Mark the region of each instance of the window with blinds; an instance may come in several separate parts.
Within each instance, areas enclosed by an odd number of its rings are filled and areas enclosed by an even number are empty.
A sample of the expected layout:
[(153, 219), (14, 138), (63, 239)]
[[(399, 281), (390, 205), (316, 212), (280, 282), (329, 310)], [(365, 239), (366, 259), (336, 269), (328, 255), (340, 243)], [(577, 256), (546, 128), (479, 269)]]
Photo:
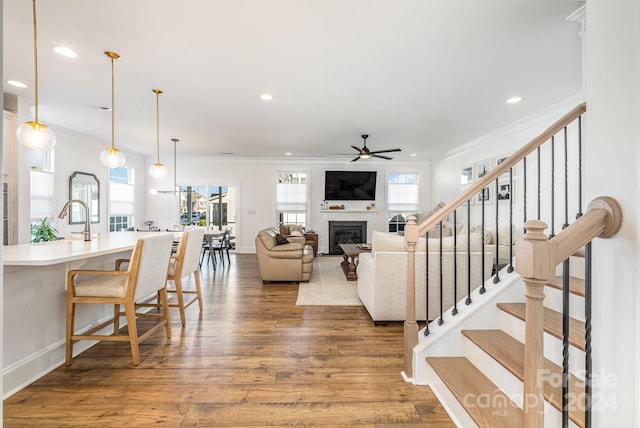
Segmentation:
[(37, 222), (45, 218), (52, 220), (56, 214), (54, 211), (54, 173), (35, 170), (30, 170), (30, 218), (32, 222)]
[(132, 168), (124, 167), (112, 168), (109, 171), (109, 231), (117, 231), (133, 227), (135, 203), (134, 190), (134, 174)]
[(306, 227), (306, 219), (308, 208), (308, 197), (309, 199), (307, 173), (305, 172), (278, 172), (276, 175), (276, 213), (279, 224), (298, 224)]
[(389, 173), (387, 177), (387, 210), (389, 218), (389, 232), (396, 232), (403, 231), (407, 215), (418, 212), (419, 202), (419, 177), (418, 173)]

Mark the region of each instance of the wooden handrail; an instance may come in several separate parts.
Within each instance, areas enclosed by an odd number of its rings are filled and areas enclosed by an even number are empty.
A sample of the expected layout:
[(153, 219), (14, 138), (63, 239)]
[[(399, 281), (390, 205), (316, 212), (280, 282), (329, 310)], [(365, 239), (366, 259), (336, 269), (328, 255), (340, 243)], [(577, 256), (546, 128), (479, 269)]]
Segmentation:
[(544, 332), (543, 326), (544, 314), (544, 288), (554, 273), (555, 267), (596, 237), (609, 238), (617, 233), (622, 223), (622, 212), (618, 203), (611, 197), (599, 197), (590, 203), (585, 214), (550, 240), (543, 232), (549, 226), (540, 220), (529, 220), (525, 224), (526, 233), (521, 240), (516, 241), (516, 272), (520, 274), (525, 284), (526, 309), (524, 379), (524, 428), (543, 426), (544, 413), (543, 382), (541, 378), (544, 358), (543, 340)]
[(499, 165), (423, 222), (418, 224), (414, 215), (408, 216), (404, 231), (404, 235), (407, 246), (407, 287), (406, 316), (404, 324), (404, 349), (405, 375), (409, 378), (413, 377), (412, 350), (418, 343), (418, 327), (415, 315), (415, 250), (419, 237), (435, 227), (443, 220), (468, 200), (472, 198), (515, 165), (587, 111), (584, 102), (573, 109), (505, 160)]
[(586, 104), (582, 103), (576, 107), (549, 127), (543, 132), (506, 159), (481, 179), (472, 185), (458, 196), (435, 213), (419, 225), (419, 235), (422, 235), (436, 226), (439, 222), (443, 220), (455, 210), (468, 200), (472, 198), (506, 172), (552, 137), (563, 129), (580, 116), (586, 112)]

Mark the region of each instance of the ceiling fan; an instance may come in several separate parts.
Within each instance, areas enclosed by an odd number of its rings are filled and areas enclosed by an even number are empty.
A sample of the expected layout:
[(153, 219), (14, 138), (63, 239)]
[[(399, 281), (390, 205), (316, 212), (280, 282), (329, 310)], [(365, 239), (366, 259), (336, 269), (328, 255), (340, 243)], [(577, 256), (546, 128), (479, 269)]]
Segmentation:
[(358, 156), (350, 162), (354, 162), (360, 159), (366, 159), (370, 157), (374, 157), (389, 160), (394, 159), (391, 157), (380, 155), (380, 153), (397, 152), (402, 150), (398, 148), (392, 149), (373, 151), (369, 150), (366, 145), (366, 141), (369, 135), (364, 134), (360, 136), (364, 139), (364, 144), (362, 148), (358, 148), (357, 146), (350, 146), (359, 152)]

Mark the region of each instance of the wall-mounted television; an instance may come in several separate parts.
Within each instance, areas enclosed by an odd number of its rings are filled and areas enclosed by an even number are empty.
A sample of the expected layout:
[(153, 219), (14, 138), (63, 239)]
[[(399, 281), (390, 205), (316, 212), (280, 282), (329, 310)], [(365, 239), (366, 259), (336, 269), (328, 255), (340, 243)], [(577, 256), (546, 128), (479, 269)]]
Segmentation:
[(331, 200), (374, 201), (376, 188), (376, 171), (325, 171), (325, 200)]

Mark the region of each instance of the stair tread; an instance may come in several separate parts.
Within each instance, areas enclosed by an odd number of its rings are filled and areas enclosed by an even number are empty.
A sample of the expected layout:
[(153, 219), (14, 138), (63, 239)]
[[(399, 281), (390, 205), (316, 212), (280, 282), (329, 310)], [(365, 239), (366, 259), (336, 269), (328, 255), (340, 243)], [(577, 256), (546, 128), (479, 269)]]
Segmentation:
[[(520, 380), (524, 380), (524, 344), (501, 330), (462, 330), (463, 334)], [(543, 388), (545, 399), (557, 409), (561, 411), (562, 401), (561, 403), (562, 391), (561, 382), (562, 368), (556, 364), (545, 358), (544, 365), (546, 372), (546, 377)], [(584, 427), (584, 405), (578, 406), (577, 400), (570, 400), (570, 418), (578, 427)], [(569, 378), (569, 390), (573, 397), (584, 397), (584, 382), (570, 373)]]
[(585, 258), (585, 252), (584, 248), (582, 248), (578, 250), (572, 254), (572, 257), (583, 258)]
[[(483, 374), (467, 359), (463, 357), (428, 357), (427, 361), (479, 427), (511, 427), (523, 425), (523, 414), (521, 409), (514, 403), (492, 382)], [(489, 406), (495, 403), (499, 406)]]
[[(573, 277), (569, 277), (569, 289), (570, 293), (583, 297), (585, 297), (585, 283), (584, 279)], [(556, 276), (548, 280), (549, 281), (547, 285), (558, 290), (562, 290), (563, 286), (562, 276)]]
[[(549, 308), (544, 308), (544, 331), (561, 340), (562, 340), (562, 314)], [(585, 324), (581, 321), (570, 317), (569, 334), (569, 343), (573, 346), (583, 351), (586, 349), (585, 340)], [(497, 306), (502, 310), (524, 321), (525, 319), (526, 303), (498, 303)]]

